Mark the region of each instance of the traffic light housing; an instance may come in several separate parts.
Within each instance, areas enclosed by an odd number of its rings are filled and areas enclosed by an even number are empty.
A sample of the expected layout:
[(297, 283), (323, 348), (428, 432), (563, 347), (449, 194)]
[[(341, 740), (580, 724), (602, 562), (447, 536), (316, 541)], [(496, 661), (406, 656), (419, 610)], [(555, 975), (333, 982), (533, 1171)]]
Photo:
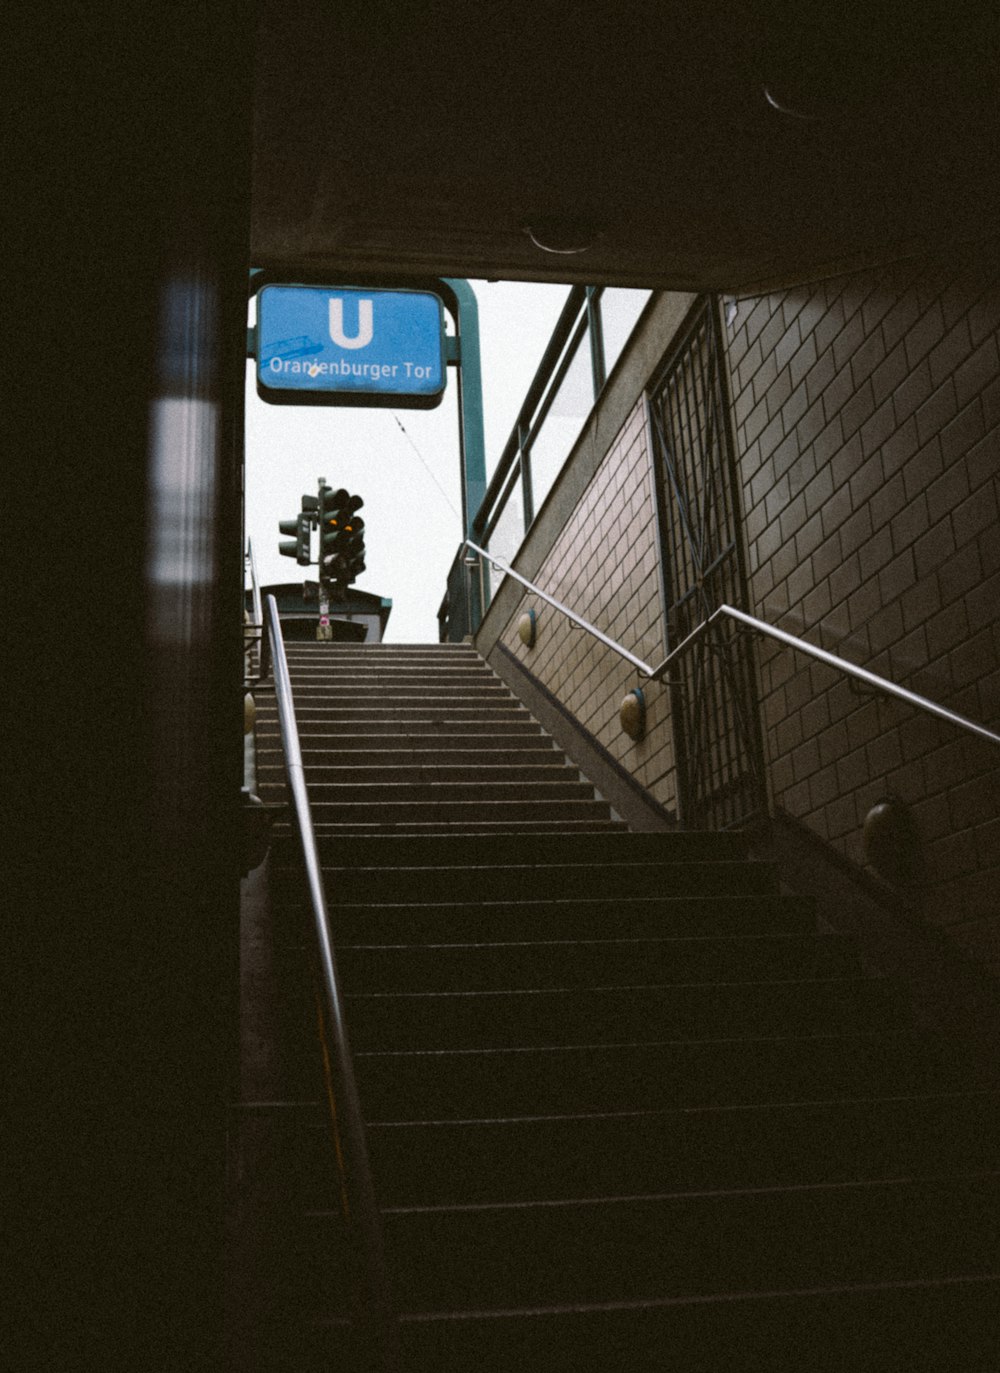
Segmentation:
[(282, 556), (295, 557), (300, 565), (310, 566), (310, 537), (311, 517), (304, 508), (295, 519), (279, 521), (279, 531), (284, 534), (295, 535), (294, 539), (279, 542), (279, 552)]
[(321, 582), (346, 587), (364, 572), (364, 521), (356, 512), (364, 504), (361, 496), (349, 494), (345, 488), (333, 489), (325, 485), (319, 491), (319, 526), (320, 532), (319, 565)]

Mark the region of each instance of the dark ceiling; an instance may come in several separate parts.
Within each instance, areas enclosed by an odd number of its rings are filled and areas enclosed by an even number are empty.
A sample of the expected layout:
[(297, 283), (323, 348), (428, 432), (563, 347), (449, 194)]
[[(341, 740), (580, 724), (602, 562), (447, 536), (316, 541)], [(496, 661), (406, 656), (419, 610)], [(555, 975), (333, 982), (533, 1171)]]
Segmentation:
[(339, 280), (386, 274), (516, 278), (735, 290), (811, 277), (876, 256), (881, 259), (996, 233), (1000, 207), (997, 109), (998, 7), (814, 0), (723, 3), (530, 3), (288, 2), (261, 6), (255, 129), (253, 259), (256, 266), (333, 272)]

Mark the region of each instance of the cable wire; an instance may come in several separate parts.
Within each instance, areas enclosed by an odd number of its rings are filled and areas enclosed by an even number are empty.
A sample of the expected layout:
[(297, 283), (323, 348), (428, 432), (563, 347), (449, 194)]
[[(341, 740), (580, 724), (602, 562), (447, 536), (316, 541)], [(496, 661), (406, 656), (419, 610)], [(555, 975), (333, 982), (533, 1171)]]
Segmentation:
[(461, 521), (461, 516), (451, 499), (420, 452), (412, 438), (395, 412), (390, 413), (421, 463), (437, 487), (445, 501), (457, 518)]

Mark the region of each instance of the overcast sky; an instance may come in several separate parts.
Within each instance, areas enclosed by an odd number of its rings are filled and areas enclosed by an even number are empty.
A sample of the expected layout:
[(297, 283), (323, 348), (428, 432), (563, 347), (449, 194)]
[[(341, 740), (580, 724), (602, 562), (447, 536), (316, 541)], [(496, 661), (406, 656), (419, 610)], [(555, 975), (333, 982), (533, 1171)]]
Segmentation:
[[(455, 369), (449, 368), (445, 401), (433, 411), (269, 405), (257, 397), (252, 364), (248, 362), (246, 397), (246, 522), (262, 584), (317, 577), (278, 553), (278, 520), (295, 518), (302, 493), (315, 494), (319, 477), (364, 497), (367, 570), (355, 585), (394, 602), (385, 639), (394, 642), (437, 642), (437, 612), (445, 592), (446, 577), (462, 535)], [(493, 470), (569, 290), (567, 285), (473, 282), (479, 305), (488, 475)]]

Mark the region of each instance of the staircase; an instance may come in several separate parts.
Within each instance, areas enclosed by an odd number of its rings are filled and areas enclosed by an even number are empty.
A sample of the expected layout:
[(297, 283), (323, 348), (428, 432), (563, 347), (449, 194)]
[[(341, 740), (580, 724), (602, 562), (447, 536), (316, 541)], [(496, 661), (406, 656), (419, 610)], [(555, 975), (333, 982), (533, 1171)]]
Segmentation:
[[(999, 1093), (947, 1046), (915, 1024), (901, 990), (866, 966), (848, 939), (817, 927), (809, 909), (734, 834), (630, 834), (469, 646), (394, 647), (288, 644), (299, 725), (408, 1370), (442, 1373), (647, 1369), (723, 1373), (733, 1370), (971, 1370), (1000, 1368)], [(319, 1072), (297, 842), (279, 830), (271, 854), (271, 907), (254, 928), (243, 977), (252, 983), (240, 1119), (244, 1250), (242, 1370), (364, 1368), (348, 1319), (349, 1278)], [(284, 795), (275, 711), (259, 704), (258, 757), (263, 800)]]

